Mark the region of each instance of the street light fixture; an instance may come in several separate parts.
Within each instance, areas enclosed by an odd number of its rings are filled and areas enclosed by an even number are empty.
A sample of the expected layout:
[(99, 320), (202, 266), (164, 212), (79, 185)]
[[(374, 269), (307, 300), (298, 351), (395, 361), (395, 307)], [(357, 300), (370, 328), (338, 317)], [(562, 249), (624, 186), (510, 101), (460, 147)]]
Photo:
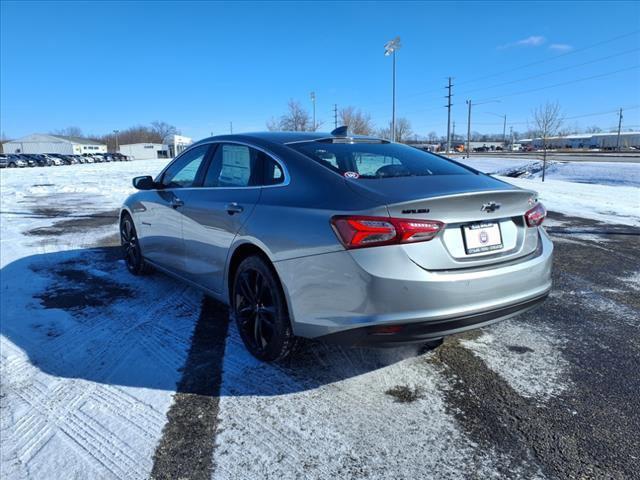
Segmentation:
[(391, 125), (392, 135), (392, 141), (396, 141), (395, 114), (395, 94), (396, 72), (396, 51), (401, 48), (400, 37), (396, 37), (393, 39), (386, 43), (384, 47), (385, 49), (385, 56), (392, 56), (393, 61), (392, 72), (392, 121)]
[(315, 92), (311, 92), (310, 95), (311, 100), (313, 105), (313, 131), (316, 131), (316, 97)]

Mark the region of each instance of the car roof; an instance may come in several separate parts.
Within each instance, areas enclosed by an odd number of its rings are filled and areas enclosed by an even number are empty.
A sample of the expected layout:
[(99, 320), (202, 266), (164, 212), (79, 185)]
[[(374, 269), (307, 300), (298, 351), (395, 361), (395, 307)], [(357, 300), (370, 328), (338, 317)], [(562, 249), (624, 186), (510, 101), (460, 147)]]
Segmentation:
[(247, 141), (256, 140), (269, 142), (282, 145), (292, 143), (318, 140), (330, 138), (354, 138), (363, 139), (380, 140), (379, 138), (366, 136), (354, 135), (349, 135), (345, 137), (332, 135), (330, 132), (306, 132), (284, 131), (271, 131), (267, 132), (254, 132), (239, 134), (232, 134), (209, 137), (201, 140), (196, 143), (205, 143), (213, 140), (220, 141), (231, 141), (235, 140), (240, 141)]

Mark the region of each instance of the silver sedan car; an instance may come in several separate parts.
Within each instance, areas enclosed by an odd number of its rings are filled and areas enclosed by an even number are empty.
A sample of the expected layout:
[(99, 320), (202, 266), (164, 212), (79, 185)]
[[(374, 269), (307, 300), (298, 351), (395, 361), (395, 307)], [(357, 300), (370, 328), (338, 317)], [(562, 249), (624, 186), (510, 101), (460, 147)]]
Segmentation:
[(185, 281), (228, 305), (247, 349), (258, 358), (270, 362), (290, 354), (299, 336), (358, 345), (388, 345), (429, 341), (514, 316), (541, 304), (551, 289), (552, 243), (541, 225), (547, 213), (534, 192), (521, 189), (442, 156), (381, 139), (349, 135), (344, 127), (329, 133), (275, 132), (212, 137), (198, 142), (175, 158), (157, 177), (136, 177), (133, 182), (138, 191), (126, 200), (120, 214), (121, 239), (128, 270), (141, 275), (151, 266)]

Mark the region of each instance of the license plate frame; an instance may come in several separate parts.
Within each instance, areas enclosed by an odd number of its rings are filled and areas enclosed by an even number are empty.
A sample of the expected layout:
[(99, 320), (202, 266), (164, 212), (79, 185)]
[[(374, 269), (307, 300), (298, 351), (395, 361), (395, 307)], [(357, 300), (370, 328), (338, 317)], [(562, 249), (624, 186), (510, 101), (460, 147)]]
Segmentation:
[(461, 229), (466, 254), (469, 255), (496, 251), (504, 248), (500, 225), (498, 222), (482, 222), (462, 226)]

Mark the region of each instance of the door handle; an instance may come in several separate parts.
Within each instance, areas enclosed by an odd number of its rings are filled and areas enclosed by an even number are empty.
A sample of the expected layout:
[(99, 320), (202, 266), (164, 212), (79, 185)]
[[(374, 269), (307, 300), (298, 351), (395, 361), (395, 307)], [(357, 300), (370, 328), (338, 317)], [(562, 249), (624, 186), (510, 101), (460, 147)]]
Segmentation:
[(184, 202), (178, 198), (177, 197), (173, 197), (170, 203), (171, 207), (175, 209), (184, 205)]
[(236, 213), (240, 213), (244, 210), (242, 206), (235, 202), (234, 202), (227, 204), (225, 208), (229, 215), (232, 215)]

